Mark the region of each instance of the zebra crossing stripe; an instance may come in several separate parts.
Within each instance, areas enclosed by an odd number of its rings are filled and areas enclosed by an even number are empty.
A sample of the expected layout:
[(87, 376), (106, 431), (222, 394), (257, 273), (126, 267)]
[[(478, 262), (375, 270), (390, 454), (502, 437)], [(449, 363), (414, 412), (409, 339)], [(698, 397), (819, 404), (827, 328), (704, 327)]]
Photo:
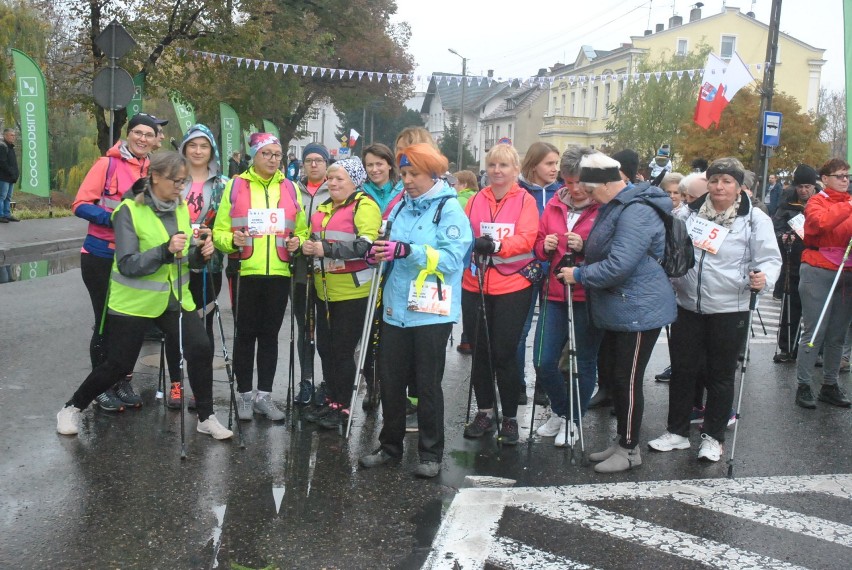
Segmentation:
[(423, 568), (481, 568), (488, 559), (505, 567), (544, 567), (548, 564), (561, 564), (563, 568), (584, 568), (580, 564), (496, 535), (506, 507), (512, 507), (560, 521), (577, 525), (686, 559), (700, 562), (709, 566), (734, 569), (759, 568), (793, 569), (799, 567), (782, 561), (593, 506), (584, 502), (618, 499), (672, 499), (690, 505), (722, 512), (771, 527), (848, 547), (852, 546), (852, 534), (848, 525), (804, 515), (740, 498), (735, 495), (761, 495), (818, 493), (852, 501), (852, 474), (763, 477), (732, 480), (724, 479), (642, 482), (536, 488), (484, 489), (464, 489), (459, 492), (446, 514), (433, 542), (432, 550)]

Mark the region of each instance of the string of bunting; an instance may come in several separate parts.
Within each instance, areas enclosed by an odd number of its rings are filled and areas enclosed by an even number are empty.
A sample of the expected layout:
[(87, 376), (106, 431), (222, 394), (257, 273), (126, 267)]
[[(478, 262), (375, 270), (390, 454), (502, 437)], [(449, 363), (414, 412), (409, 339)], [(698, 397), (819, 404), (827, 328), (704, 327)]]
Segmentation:
[[(203, 59), (211, 62), (228, 63), (235, 63), (238, 68), (269, 70), (270, 66), (274, 72), (291, 73), (308, 77), (337, 77), (343, 80), (364, 80), (380, 82), (386, 80), (390, 83), (400, 83), (405, 80), (419, 82), (424, 81), (459, 85), (463, 77), (456, 75), (426, 75), (345, 69), (299, 64), (276, 62), (203, 51), (176, 48), (179, 55)], [(660, 82), (663, 76), (668, 80), (682, 79), (685, 74), (691, 79), (705, 72), (705, 69), (690, 69), (635, 73), (615, 73), (596, 75), (586, 75), (513, 77), (507, 78), (469, 75), (465, 76), (468, 86), (508, 82), (530, 85), (536, 84), (552, 86), (552, 83), (566, 81), (572, 85), (576, 82), (580, 84), (611, 81), (649, 81), (653, 79)], [(746, 64), (759, 72), (765, 69), (768, 63)], [(724, 76), (725, 70), (709, 69), (711, 75), (719, 74)]]

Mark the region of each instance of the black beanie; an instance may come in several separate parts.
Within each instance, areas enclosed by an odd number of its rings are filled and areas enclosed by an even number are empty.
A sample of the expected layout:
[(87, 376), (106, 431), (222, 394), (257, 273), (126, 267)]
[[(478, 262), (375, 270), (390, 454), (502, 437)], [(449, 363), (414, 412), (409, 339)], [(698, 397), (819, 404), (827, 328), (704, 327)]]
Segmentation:
[(130, 120), (127, 128), (128, 132), (133, 129), (137, 126), (141, 125), (149, 127), (153, 130), (155, 134), (158, 132), (158, 127), (156, 123), (151, 116), (143, 114), (135, 114)]
[(630, 149), (624, 149), (612, 155), (612, 158), (620, 163), (620, 170), (631, 182), (635, 181), (639, 165), (639, 157), (636, 152)]
[(806, 164), (799, 164), (794, 172), (793, 179), (793, 185), (798, 186), (807, 184), (815, 186), (817, 181), (817, 173), (815, 169)]

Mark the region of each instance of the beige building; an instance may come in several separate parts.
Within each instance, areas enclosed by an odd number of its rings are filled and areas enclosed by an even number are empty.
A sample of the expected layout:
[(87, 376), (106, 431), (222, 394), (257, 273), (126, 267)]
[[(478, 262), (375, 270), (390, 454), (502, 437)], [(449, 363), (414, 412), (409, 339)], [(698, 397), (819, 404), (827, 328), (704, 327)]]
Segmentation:
[[(667, 26), (658, 23), (655, 31), (647, 30), (644, 35), (630, 37), (631, 41), (609, 51), (597, 50), (585, 45), (573, 63), (553, 70), (550, 75), (554, 78), (547, 95), (547, 108), (538, 134), (540, 139), (563, 149), (571, 143), (597, 147), (603, 143), (609, 118), (607, 105), (618, 100), (626, 85), (626, 81), (607, 76), (619, 74), (632, 74), (643, 57), (658, 58), (664, 54), (688, 53), (702, 43), (711, 46), (713, 52), (725, 60), (729, 60), (735, 50), (747, 65), (758, 83), (763, 77), (763, 67), (758, 71), (754, 65), (764, 63), (769, 26), (734, 7), (728, 7), (719, 13), (702, 17), (701, 8), (692, 8), (687, 24), (679, 15), (670, 18)], [(775, 74), (776, 90), (793, 96), (806, 111), (817, 107), (824, 51), (781, 32)]]

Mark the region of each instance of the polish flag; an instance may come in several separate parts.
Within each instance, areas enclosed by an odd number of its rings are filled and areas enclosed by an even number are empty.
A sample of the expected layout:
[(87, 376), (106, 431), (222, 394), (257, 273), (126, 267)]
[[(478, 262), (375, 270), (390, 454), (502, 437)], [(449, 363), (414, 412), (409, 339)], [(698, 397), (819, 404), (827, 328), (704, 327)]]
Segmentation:
[(360, 135), (354, 128), (350, 130), (349, 143), (349, 147), (351, 148), (355, 146), (357, 141), (360, 136)]
[(747, 66), (736, 52), (727, 64), (714, 54), (710, 54), (702, 76), (702, 83), (694, 115), (694, 122), (705, 129), (709, 129), (714, 123), (718, 127), (722, 112), (740, 89), (752, 83), (754, 79)]

